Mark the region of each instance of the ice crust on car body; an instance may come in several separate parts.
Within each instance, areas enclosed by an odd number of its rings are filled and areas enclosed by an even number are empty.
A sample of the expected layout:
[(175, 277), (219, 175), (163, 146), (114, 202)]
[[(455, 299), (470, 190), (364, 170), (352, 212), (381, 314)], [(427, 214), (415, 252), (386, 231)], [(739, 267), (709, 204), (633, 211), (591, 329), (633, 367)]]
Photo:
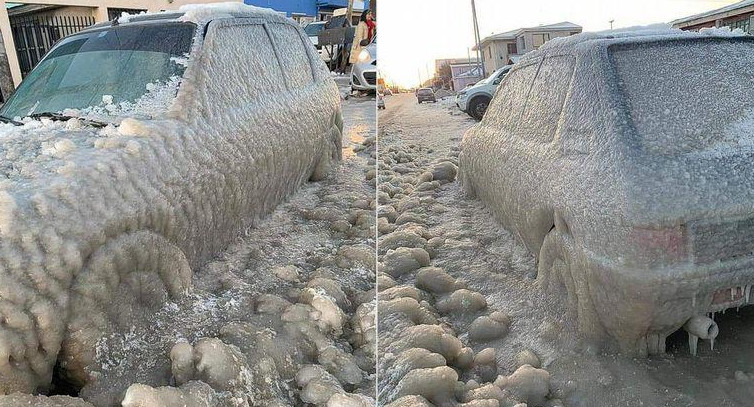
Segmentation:
[[(147, 311), (171, 296), (179, 295), (190, 288), (190, 269), (202, 264), (257, 219), (270, 211), (306, 180), (323, 176), (330, 163), (340, 159), (342, 122), (337, 87), (299, 28), (284, 18), (253, 7), (238, 5), (187, 7), (184, 17), (197, 24), (196, 34), (177, 96), (163, 116), (150, 120), (124, 119), (118, 128), (111, 125), (100, 130), (80, 125), (75, 119), (67, 122), (29, 121), (22, 126), (0, 125), (0, 156), (4, 158), (3, 178), (0, 182), (0, 350), (0, 393), (41, 391), (49, 387), (53, 367), (63, 346), (63, 368), (80, 364), (81, 353), (93, 352), (70, 344), (93, 344), (99, 335), (97, 329), (124, 322), (113, 320), (106, 310), (117, 291), (119, 300), (127, 301), (130, 294)], [(288, 69), (278, 71), (276, 80), (263, 81), (266, 67), (278, 61)], [(130, 323), (148, 323), (148, 312), (133, 314)], [(266, 60), (246, 54), (267, 47)], [(186, 262), (171, 275), (170, 262)], [(81, 375), (86, 366), (81, 366), (76, 380), (89, 380)], [(129, 18), (130, 24), (138, 24), (142, 15)], [(113, 252), (102, 252), (109, 243)], [(263, 92), (277, 90), (273, 97)]]
[[(466, 190), (486, 203), (499, 221), (538, 257), (539, 278), (545, 290), (568, 292), (568, 307), (578, 314), (579, 329), (588, 339), (613, 345), (632, 354), (663, 353), (665, 338), (693, 317), (744, 303), (744, 295), (732, 295), (730, 301), (712, 303), (716, 290), (734, 288), (743, 294), (754, 280), (750, 271), (752, 238), (746, 232), (754, 210), (750, 140), (753, 102), (743, 75), (753, 61), (748, 51), (754, 43), (739, 32), (722, 29), (694, 33), (654, 26), (557, 38), (521, 58), (502, 83), (482, 122), (463, 136), (459, 176)], [(723, 60), (719, 55), (737, 55)]]

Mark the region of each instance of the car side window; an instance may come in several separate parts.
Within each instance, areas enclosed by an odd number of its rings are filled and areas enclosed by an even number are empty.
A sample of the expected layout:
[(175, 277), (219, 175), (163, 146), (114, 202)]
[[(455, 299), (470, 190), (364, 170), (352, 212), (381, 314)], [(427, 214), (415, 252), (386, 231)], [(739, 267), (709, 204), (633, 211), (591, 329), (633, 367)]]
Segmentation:
[(499, 87), (484, 117), (485, 124), (495, 127), (504, 132), (510, 133), (514, 131), (519, 124), (520, 117), (524, 107), (524, 103), (526, 99), (537, 71), (538, 63), (533, 63), (510, 71)]
[(290, 89), (296, 89), (305, 87), (313, 82), (312, 69), (308, 54), (298, 30), (293, 26), (286, 24), (269, 24), (270, 31), (279, 53), (285, 77)]
[[(266, 95), (271, 95), (285, 91), (285, 86), (282, 72), (271, 41), (263, 24), (259, 23), (227, 24), (220, 22), (213, 34), (211, 54), (207, 61), (209, 75), (207, 79), (209, 91), (215, 93), (218, 100), (228, 103), (228, 107), (239, 106), (250, 101), (263, 99)], [(243, 43), (242, 47), (232, 45)], [(243, 88), (243, 92), (238, 91)]]
[(525, 108), (521, 118), (520, 136), (544, 143), (552, 142), (555, 136), (561, 114), (571, 82), (575, 65), (575, 58), (571, 56), (553, 56), (545, 59), (542, 63), (526, 102)]

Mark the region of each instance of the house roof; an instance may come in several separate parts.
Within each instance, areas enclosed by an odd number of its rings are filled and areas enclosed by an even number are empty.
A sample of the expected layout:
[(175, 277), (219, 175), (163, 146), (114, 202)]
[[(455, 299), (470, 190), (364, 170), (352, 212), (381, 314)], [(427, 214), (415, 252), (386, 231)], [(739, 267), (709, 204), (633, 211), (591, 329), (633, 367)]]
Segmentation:
[(686, 17), (672, 21), (671, 24), (675, 26), (676, 25), (692, 22), (702, 23), (706, 21), (717, 19), (719, 17), (726, 17), (724, 16), (719, 16), (727, 13), (734, 15), (741, 9), (754, 6), (754, 0), (744, 0), (727, 6), (702, 13)]
[[(486, 43), (494, 41), (507, 40), (515, 40), (517, 37), (526, 32), (537, 32), (542, 31), (547, 32), (551, 31), (572, 30), (582, 30), (583, 26), (568, 22), (560, 22), (560, 23), (521, 28), (510, 31), (490, 35), (481, 40), (479, 46), (483, 47)], [(476, 50), (476, 46), (472, 49)]]

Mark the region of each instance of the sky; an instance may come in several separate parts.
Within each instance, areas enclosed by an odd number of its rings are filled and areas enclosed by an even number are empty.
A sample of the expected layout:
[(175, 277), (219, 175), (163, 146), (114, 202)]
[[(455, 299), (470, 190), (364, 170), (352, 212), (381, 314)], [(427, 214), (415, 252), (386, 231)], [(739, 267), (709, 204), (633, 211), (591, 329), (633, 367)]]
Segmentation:
[[(474, 38), (471, 8), (471, 0), (377, 0), (378, 56), (381, 73), (387, 82), (406, 87), (415, 86), (434, 74), (434, 59), (458, 57), (466, 57), (474, 43)], [(585, 31), (602, 31), (610, 28), (609, 20), (614, 20), (613, 27), (620, 28), (666, 22), (732, 4), (739, 0), (475, 0), (481, 38), (492, 34), (520, 28), (568, 21), (583, 26)]]

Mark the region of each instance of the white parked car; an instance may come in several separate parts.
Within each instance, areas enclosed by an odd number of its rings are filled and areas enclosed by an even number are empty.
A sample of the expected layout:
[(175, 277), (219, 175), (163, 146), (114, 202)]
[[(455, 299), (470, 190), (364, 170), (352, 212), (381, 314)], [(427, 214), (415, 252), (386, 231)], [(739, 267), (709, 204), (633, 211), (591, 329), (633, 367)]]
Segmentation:
[(459, 92), (456, 99), (456, 104), (460, 109), (476, 119), (481, 120), (489, 104), (492, 99), (499, 84), (513, 65), (506, 65), (493, 72), (489, 77)]
[(64, 381), (77, 390), (101, 375), (95, 358), (98, 340), (108, 333), (133, 331), (137, 336), (152, 323), (152, 315), (168, 301), (190, 291), (193, 271), (231, 243), (252, 221), (266, 214), (307, 180), (322, 178), (340, 157), (342, 124), (339, 92), (327, 69), (303, 31), (291, 21), (265, 9), (227, 3), (223, 5), (185, 7), (178, 13), (160, 13), (120, 19), (120, 24), (101, 23), (61, 40), (26, 78), (0, 110), (0, 185), (0, 394), (47, 392), (57, 363)]
[(360, 51), (357, 61), (352, 67), (351, 86), (351, 90), (366, 91), (376, 91), (377, 87), (377, 43), (375, 35), (371, 43)]

